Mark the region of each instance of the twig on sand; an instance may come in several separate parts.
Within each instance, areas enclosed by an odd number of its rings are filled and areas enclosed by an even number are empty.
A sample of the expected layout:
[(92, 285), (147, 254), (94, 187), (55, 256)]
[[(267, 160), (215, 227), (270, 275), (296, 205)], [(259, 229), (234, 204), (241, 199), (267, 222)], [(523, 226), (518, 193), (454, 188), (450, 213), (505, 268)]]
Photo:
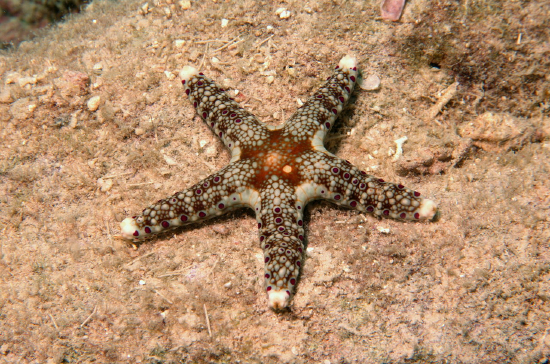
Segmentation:
[(81, 323), (80, 328), (81, 328), (87, 324), (91, 319), (96, 312), (97, 306), (98, 305), (96, 305), (93, 310), (91, 314)]
[(204, 311), (206, 319), (207, 329), (208, 327), (209, 336), (212, 337), (212, 333), (211, 329), (210, 322), (208, 315), (207, 309), (205, 304), (203, 304)]

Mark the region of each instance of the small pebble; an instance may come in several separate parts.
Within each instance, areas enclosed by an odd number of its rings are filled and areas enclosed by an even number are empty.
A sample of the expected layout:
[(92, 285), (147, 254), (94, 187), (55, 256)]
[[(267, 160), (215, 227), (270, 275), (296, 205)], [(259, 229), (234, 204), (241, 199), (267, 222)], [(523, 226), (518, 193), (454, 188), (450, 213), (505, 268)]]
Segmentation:
[(88, 110), (93, 112), (97, 110), (99, 107), (101, 100), (100, 96), (95, 96), (88, 100), (87, 104)]
[(227, 27), (229, 21), (227, 20), (229, 19), (222, 19), (221, 22), (221, 27), (223, 28)]
[(291, 12), (285, 8), (280, 8), (276, 10), (276, 14), (282, 19), (286, 19), (290, 17), (291, 16)]
[(98, 63), (94, 64), (93, 68), (93, 72), (96, 74), (101, 74), (101, 73), (103, 69), (103, 65), (101, 63)]
[(104, 180), (103, 178), (99, 178), (97, 181), (98, 184), (100, 188), (101, 192), (107, 192), (111, 189), (113, 185), (113, 181), (112, 179), (108, 179)]
[(175, 40), (175, 42), (174, 43), (176, 48), (182, 48), (185, 44), (186, 42), (187, 41), (179, 39), (181, 40)]
[(191, 5), (191, 4), (190, 0), (181, 0), (179, 3), (181, 7), (183, 10), (187, 10), (190, 9)]
[(167, 80), (172, 80), (176, 78), (176, 77), (172, 72), (168, 71), (164, 71), (165, 76), (169, 79)]
[(13, 98), (9, 89), (5, 88), (0, 91), (0, 103), (9, 103), (13, 102)]

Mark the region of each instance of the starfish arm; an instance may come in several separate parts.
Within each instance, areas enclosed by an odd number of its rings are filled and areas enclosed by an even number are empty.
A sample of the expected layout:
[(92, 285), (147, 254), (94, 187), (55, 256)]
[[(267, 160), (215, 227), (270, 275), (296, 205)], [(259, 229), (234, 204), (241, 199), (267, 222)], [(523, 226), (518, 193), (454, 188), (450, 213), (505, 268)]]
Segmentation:
[(231, 151), (232, 158), (232, 162), (240, 158), (242, 148), (254, 148), (260, 146), (267, 137), (269, 133), (267, 128), (253, 115), (241, 107), (232, 99), (225, 92), (222, 88), (215, 84), (212, 80), (200, 73), (194, 67), (186, 66), (180, 73), (185, 91), (197, 112), (204, 121)]
[(137, 241), (174, 228), (221, 215), (239, 207), (255, 205), (259, 195), (248, 187), (250, 179), (252, 178), (250, 162), (243, 160), (231, 164), (219, 172), (210, 176), (192, 187), (177, 193), (165, 199), (160, 200), (144, 209), (141, 215), (127, 218), (121, 222), (122, 236), (127, 239)]
[(274, 176), (264, 182), (260, 190), (260, 196), (259, 205), (256, 211), (256, 217), (258, 221), (260, 243), (264, 253), (265, 270), (264, 275), (269, 304), (273, 309), (281, 309), (289, 305), (290, 298), (298, 279), (303, 258), (303, 247), (304, 233), (302, 214), (303, 205), (297, 199), (294, 186), (284, 179)]
[(357, 70), (355, 58), (345, 56), (340, 62), (332, 76), (328, 78), (324, 85), (315, 92), (285, 124), (284, 129), (287, 134), (293, 135), (296, 141), (311, 140), (314, 147), (323, 147), (324, 137), (334, 124), (338, 116), (349, 99), (357, 79)]
[(313, 199), (323, 198), (339, 205), (380, 216), (397, 219), (417, 221), (422, 220), (431, 220), (435, 218), (438, 212), (437, 206), (433, 201), (420, 197), (420, 193), (412, 190), (400, 184), (395, 184), (365, 173), (346, 161), (326, 153), (312, 151), (308, 157), (310, 163), (302, 168), (301, 173), (306, 182), (301, 189), (309, 191), (308, 198)]

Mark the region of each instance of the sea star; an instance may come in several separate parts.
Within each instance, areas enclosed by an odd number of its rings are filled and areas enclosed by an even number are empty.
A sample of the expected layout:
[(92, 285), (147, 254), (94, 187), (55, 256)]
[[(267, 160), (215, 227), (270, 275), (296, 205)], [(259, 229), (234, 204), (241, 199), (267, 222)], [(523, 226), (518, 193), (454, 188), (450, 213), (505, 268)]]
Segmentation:
[(304, 232), (303, 213), (305, 205), (312, 200), (325, 199), (342, 206), (377, 215), (406, 220), (432, 220), (438, 212), (434, 202), (420, 197), (420, 193), (411, 190), (400, 184), (393, 184), (369, 175), (327, 151), (324, 146), (324, 139), (350, 97), (357, 78), (356, 59), (347, 56), (342, 58), (334, 73), (316, 93), (283, 125), (274, 126), (266, 125), (241, 107), (210, 79), (192, 67), (186, 65), (180, 73), (185, 91), (197, 112), (231, 151), (231, 160), (228, 166), (195, 185), (147, 207), (141, 215), (128, 218), (121, 222), (122, 237), (136, 241), (173, 228), (217, 216), (239, 207), (249, 207), (255, 211), (258, 224), (260, 243), (264, 253), (265, 269), (265, 282), (269, 304), (274, 310), (287, 307), (298, 280), (304, 252)]

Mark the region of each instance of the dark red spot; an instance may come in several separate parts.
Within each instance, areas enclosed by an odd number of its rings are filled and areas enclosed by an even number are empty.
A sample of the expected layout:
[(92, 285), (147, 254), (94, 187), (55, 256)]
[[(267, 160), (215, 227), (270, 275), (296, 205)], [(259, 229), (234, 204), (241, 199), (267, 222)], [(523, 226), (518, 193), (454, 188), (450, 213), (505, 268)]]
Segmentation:
[(214, 180), (215, 183), (217, 183), (222, 179), (219, 177), (215, 177)]
[(215, 123), (213, 120), (210, 125), (212, 129), (213, 127), (214, 129)]
[(198, 195), (202, 194), (202, 190), (201, 189), (197, 189), (196, 192), (197, 196)]
[(339, 96), (339, 99), (341, 103), (344, 103), (345, 102), (345, 98), (341, 96)]
[(207, 117), (207, 113), (205, 112), (204, 111), (202, 115), (203, 117), (204, 118), (206, 119)]
[(297, 284), (296, 283), (296, 280), (293, 278), (290, 279), (290, 284), (293, 285)]
[(199, 86), (203, 85), (203, 82), (202, 81), (198, 81), (197, 84)]
[(241, 123), (242, 120), (239, 118), (235, 120), (235, 123)]
[(351, 201), (350, 204), (350, 206), (355, 208), (357, 206), (357, 202), (355, 201)]
[(365, 183), (361, 183), (359, 186), (360, 189), (365, 189), (366, 185)]
[(345, 90), (349, 93), (351, 92), (350, 88), (347, 86), (345, 86)]
[(285, 228), (281, 226), (281, 227), (278, 228), (279, 231), (282, 232), (286, 229)]
[(222, 113), (224, 115), (226, 115), (228, 112), (228, 110), (223, 110)]
[(384, 210), (383, 213), (386, 217), (387, 216), (389, 215), (389, 210)]
[(278, 214), (279, 212), (280, 214), (281, 210), (279, 207), (275, 207), (277, 208), (274, 208), (274, 212)]
[(339, 69), (339, 65), (338, 64), (335, 68), (335, 69)]
[(323, 95), (317, 95), (318, 100), (319, 99), (322, 99), (323, 97)]
[(298, 205), (300, 206), (297, 206), (297, 209), (300, 210), (302, 209), (302, 206)]
[(258, 229), (261, 229), (262, 225), (262, 223), (258, 223)]
[(219, 132), (219, 137), (222, 138), (223, 134), (222, 132)]
[(270, 258), (271, 257), (265, 257), (264, 262), (265, 263), (269, 262)]
[(185, 85), (186, 81), (187, 80), (182, 80), (182, 84)]
[(302, 220), (298, 220), (298, 225), (301, 226), (303, 225), (303, 221)]
[(190, 93), (190, 89), (186, 89), (185, 91), (186, 95), (189, 95)]
[(419, 213), (415, 213), (414, 216), (415, 219), (419, 219), (420, 215), (419, 217)]
[(221, 202), (218, 206), (219, 209), (224, 209), (225, 207), (226, 206), (222, 203)]
[(203, 218), (206, 217), (206, 213), (204, 211), (200, 211), (202, 212), (199, 212), (199, 217)]
[(269, 285), (266, 289), (268, 292), (272, 289), (271, 285), (270, 287)]
[(374, 207), (372, 206), (368, 206), (367, 209), (368, 212), (373, 212), (374, 211)]
[(290, 291), (287, 290), (286, 292), (289, 297), (290, 295)]
[(199, 72), (199, 75), (205, 75), (201, 72)]
[(330, 80), (331, 77), (330, 76), (326, 78), (326, 80)]
[(401, 219), (405, 219), (406, 217), (406, 213), (401, 213), (400, 216)]
[(349, 179), (351, 177), (349, 173), (344, 173), (344, 177), (343, 175), (344, 179), (348, 180), (346, 179)]
[(270, 274), (266, 273), (265, 276), (266, 279), (269, 279), (270, 278)]
[(276, 224), (281, 224), (283, 221), (283, 219), (279, 217), (275, 219)]
[(357, 185), (359, 181), (358, 180), (354, 178), (352, 181), (352, 184)]
[(333, 169), (332, 167), (332, 171), (334, 174), (338, 174), (339, 172), (339, 168), (335, 167)]
[(197, 109), (198, 104), (195, 100), (193, 103), (195, 109), (196, 107)]
[(236, 117), (236, 113), (233, 113), (229, 116), (232, 118)]
[(367, 175), (367, 173), (363, 171), (361, 171), (359, 172), (363, 175)]
[(404, 187), (404, 186), (400, 184), (399, 183), (397, 187), (400, 189), (403, 189)]
[(287, 255), (290, 255), (291, 253), (290, 249), (289, 251), (288, 249), (286, 252)]
[(341, 196), (338, 194), (334, 196), (335, 201), (336, 200), (340, 200)]
[(149, 227), (145, 227), (145, 232), (146, 234), (150, 234), (151, 232), (151, 228)]
[(162, 221), (161, 226), (162, 224), (162, 227), (166, 229), (167, 228), (171, 225), (166, 221)]
[(261, 235), (260, 238), (260, 242), (264, 242), (262, 241), (265, 240), (265, 236)]
[(298, 235), (298, 237), (302, 242), (304, 239), (303, 235)]
[(270, 244), (267, 244), (264, 248), (265, 250), (266, 248), (266, 250), (270, 248)]
[(139, 232), (136, 230), (133, 234), (133, 236), (137, 236), (135, 237), (139, 236)]
[[(296, 263), (296, 264), (299, 268), (301, 265), (301, 261), (298, 260)], [(300, 253), (301, 252), (301, 248), (299, 248)]]
[(383, 183), (385, 182), (384, 179), (378, 179), (378, 182)]
[(422, 194), (416, 191), (414, 191), (414, 196), (416, 197), (418, 197)]
[(352, 70), (356, 71), (357, 69), (357, 67), (353, 67)]
[(204, 183), (203, 186), (204, 188), (205, 186), (205, 188), (209, 186), (209, 182), (208, 181)]
[(350, 76), (351, 81), (354, 82), (355, 82), (356, 79), (355, 76)]
[(185, 215), (182, 215), (181, 214), (180, 219), (182, 222), (186, 222), (188, 219), (189, 218)]
[(337, 109), (332, 109), (332, 112), (336, 115), (338, 113)]

